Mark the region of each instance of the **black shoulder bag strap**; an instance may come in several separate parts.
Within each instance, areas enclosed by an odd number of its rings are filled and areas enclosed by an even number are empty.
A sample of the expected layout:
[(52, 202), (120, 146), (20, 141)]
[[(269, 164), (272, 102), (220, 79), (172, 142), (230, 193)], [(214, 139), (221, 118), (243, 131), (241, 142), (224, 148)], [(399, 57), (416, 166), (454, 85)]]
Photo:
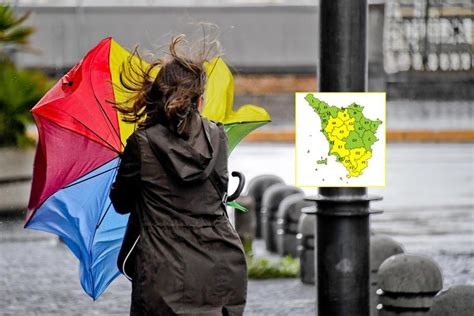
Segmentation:
[(132, 281), (136, 277), (135, 264), (136, 261), (135, 254), (136, 247), (140, 239), (140, 225), (137, 210), (130, 213), (127, 225), (121, 247), (118, 255), (117, 262), (118, 269), (128, 280)]
[(223, 207), (224, 213), (227, 218), (229, 218), (227, 211), (226, 205), (227, 201), (228, 193), (226, 192), (222, 193), (222, 191), (218, 185), (219, 177), (217, 173), (214, 169), (209, 176), (209, 179), (221, 199), (221, 206)]

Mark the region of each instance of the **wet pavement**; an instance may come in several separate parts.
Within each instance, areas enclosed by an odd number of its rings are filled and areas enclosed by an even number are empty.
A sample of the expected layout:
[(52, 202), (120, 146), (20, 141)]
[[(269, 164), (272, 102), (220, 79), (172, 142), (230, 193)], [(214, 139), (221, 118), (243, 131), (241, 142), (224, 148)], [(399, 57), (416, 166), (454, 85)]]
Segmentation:
[[(0, 315), (128, 315), (131, 287), (129, 281), (121, 276), (115, 280), (101, 297), (95, 302), (84, 293), (79, 282), (79, 273), (77, 261), (67, 247), (49, 234), (21, 229), (22, 221), (17, 219), (2, 219), (0, 225)], [(281, 279), (260, 281), (250, 280), (248, 286), (248, 301), (245, 315), (307, 315), (314, 312), (314, 304), (315, 290), (314, 286), (304, 285), (297, 279)], [(260, 249), (259, 253), (263, 252), (263, 245), (261, 241), (256, 246)]]
[[(429, 255), (441, 266), (445, 288), (457, 284), (474, 284), (474, 146), (470, 144), (387, 144), (387, 187), (383, 189), (369, 189), (370, 193), (383, 195), (384, 200), (374, 204), (374, 208), (383, 209), (385, 213), (372, 217), (372, 228), (375, 232), (389, 235), (403, 244), (407, 252)], [(0, 218), (0, 315), (127, 315), (130, 301), (130, 283), (122, 277), (115, 280), (102, 296), (94, 303), (80, 288), (77, 260), (66, 247), (49, 234), (22, 229), (22, 219)], [(301, 283), (298, 278), (260, 281), (254, 280), (249, 281), (246, 315), (308, 315), (314, 313), (315, 287)], [(294, 155), (293, 146), (288, 144), (241, 144), (232, 155), (229, 164), (229, 170), (241, 170), (249, 180), (255, 176), (266, 173), (277, 174), (290, 184), (294, 183)], [(265, 255), (262, 242), (258, 241), (255, 246), (259, 255)], [(317, 190), (305, 189), (306, 194), (315, 194)], [(231, 192), (235, 183), (231, 182)]]

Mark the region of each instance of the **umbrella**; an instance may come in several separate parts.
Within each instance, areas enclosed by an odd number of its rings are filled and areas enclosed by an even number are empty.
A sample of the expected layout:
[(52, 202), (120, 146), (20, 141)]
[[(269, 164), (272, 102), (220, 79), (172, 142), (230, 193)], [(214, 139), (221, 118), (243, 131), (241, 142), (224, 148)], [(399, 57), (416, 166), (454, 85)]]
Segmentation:
[[(106, 38), (85, 55), (83, 59), (56, 83), (31, 110), (39, 132), (39, 139), (35, 156), (32, 186), (25, 228), (49, 232), (59, 236), (79, 260), (81, 286), (95, 301), (119, 274), (116, 264), (118, 254), (129, 216), (116, 213), (108, 196), (120, 162), (119, 154), (123, 151), (127, 139), (135, 129), (136, 125), (122, 121), (122, 115), (113, 108), (110, 101), (121, 102), (128, 100), (127, 92), (121, 86), (119, 76), (120, 67), (131, 54), (111, 38)], [(218, 57), (205, 64), (208, 75), (208, 83), (205, 94), (206, 98), (202, 114), (209, 119), (222, 122), (229, 138), (229, 154), (244, 136), (256, 128), (270, 122), (270, 116), (263, 108), (252, 105), (244, 105), (234, 112), (232, 108), (233, 94), (233, 76), (222, 59)]]

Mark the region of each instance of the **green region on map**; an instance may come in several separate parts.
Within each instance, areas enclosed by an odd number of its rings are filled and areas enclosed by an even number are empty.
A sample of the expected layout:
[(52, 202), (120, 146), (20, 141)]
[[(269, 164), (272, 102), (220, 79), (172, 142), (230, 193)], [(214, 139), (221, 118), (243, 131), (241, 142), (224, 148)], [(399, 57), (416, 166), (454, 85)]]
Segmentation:
[[(329, 150), (328, 155), (332, 155), (336, 157), (336, 161), (340, 162), (348, 171), (347, 178), (361, 176), (363, 170), (368, 167), (368, 162), (372, 156), (372, 146), (378, 139), (375, 135), (379, 127), (382, 123), (381, 119), (371, 120), (365, 117), (363, 113), (364, 107), (355, 103), (351, 104), (345, 108), (344, 107), (330, 106), (325, 102), (317, 98), (312, 94), (306, 94), (305, 99), (308, 103), (318, 115), (321, 121), (322, 131), (329, 144)], [(327, 163), (327, 158), (324, 160), (318, 160), (317, 164)]]
[(319, 164), (323, 164), (327, 165), (327, 158), (319, 160), (318, 159), (316, 163)]

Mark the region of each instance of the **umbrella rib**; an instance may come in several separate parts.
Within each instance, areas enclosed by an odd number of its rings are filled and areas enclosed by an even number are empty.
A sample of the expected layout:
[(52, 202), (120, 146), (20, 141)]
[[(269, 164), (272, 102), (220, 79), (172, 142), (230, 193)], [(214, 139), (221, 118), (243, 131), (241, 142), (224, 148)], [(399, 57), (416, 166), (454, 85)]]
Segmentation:
[[(110, 209), (112, 204), (112, 202), (110, 201), (108, 206), (103, 215), (100, 219), (96, 226), (96, 229), (98, 229), (102, 223), (105, 218), (105, 217)], [(95, 235), (94, 236), (95, 238)]]
[[(95, 100), (99, 107), (102, 114), (106, 119), (106, 121), (110, 124), (107, 124), (110, 133), (110, 127), (112, 127), (112, 129), (115, 133), (120, 143), (124, 148), (125, 146), (122, 141), (118, 130), (115, 130), (113, 124), (110, 119), (107, 115), (99, 99), (96, 94), (93, 85), (92, 87), (93, 95)], [(92, 86), (92, 72), (89, 72), (89, 81), (91, 84)], [(97, 55), (97, 52), (93, 57), (92, 63), (93, 61), (94, 63)]]
[[(89, 250), (88, 248), (89, 255), (88, 272), (88, 276), (91, 283), (92, 284), (94, 284), (93, 276), (92, 273), (91, 268), (93, 265), (93, 246), (98, 227), (104, 218), (110, 208), (112, 204), (111, 200), (108, 206), (104, 214), (104, 215), (100, 221), (99, 224), (96, 225), (96, 229), (94, 230), (93, 235), (89, 243)], [(92, 286), (92, 296), (95, 297), (95, 286)]]
[[(110, 120), (100, 102), (95, 92), (94, 87), (92, 84), (93, 80), (92, 79), (92, 72), (94, 71), (89, 71), (88, 76), (89, 74), (89, 82), (91, 86), (92, 93), (97, 104), (98, 104), (103, 116), (106, 118), (106, 122), (108, 122), (112, 127), (117, 136), (121, 143), (121, 141), (120, 136), (113, 126), (113, 124)], [(96, 58), (98, 54), (98, 50), (92, 58), (91, 62), (92, 66), (95, 62)], [(110, 125), (106, 124), (108, 128), (110, 134)], [(104, 47), (105, 43), (101, 48)], [(110, 145), (110, 146), (114, 147), (111, 145)]]
[[(109, 203), (103, 215), (99, 220), (97, 224), (90, 242), (89, 247), (89, 267), (92, 267), (93, 253), (93, 246), (97, 231), (100, 226), (105, 218), (112, 205), (112, 201), (110, 200), (109, 199)], [(109, 171), (113, 169), (117, 169), (121, 163), (117, 163), (115, 167), (108, 170)], [(89, 270), (89, 278), (91, 279), (93, 278), (92, 273), (91, 274)], [(95, 292), (95, 287), (93, 287), (93, 291)], [(91, 280), (92, 285), (93, 284), (93, 280)], [(94, 295), (95, 297), (95, 293), (93, 293)]]
[(101, 103), (95, 94), (94, 93), (95, 100), (99, 107), (101, 112), (106, 119), (106, 121), (109, 123), (107, 124), (109, 131), (112, 130), (115, 134), (123, 147), (125, 147), (120, 138), (120, 136), (118, 132), (114, 127), (113, 124), (110, 119), (107, 115)]
[(216, 61), (213, 66), (208, 76), (210, 79), (210, 75), (211, 77), (213, 70), (214, 72), (214, 69), (218, 62), (220, 58), (220, 56), (219, 55), (217, 59), (216, 60)]
[[(61, 187), (60, 190), (68, 188), (80, 183), (88, 180), (96, 176), (98, 176), (105, 173), (118, 168), (118, 164), (116, 167), (113, 167), (98, 174), (82, 180), (78, 182), (74, 182), (66, 186)], [(114, 159), (110, 160), (107, 162), (88, 172), (88, 173), (92, 173), (106, 164), (110, 163), (113, 160), (118, 158), (112, 158)], [(42, 201), (36, 208), (35, 206), (35, 211), (43, 206), (43, 204), (47, 201), (49, 197)], [(27, 225), (29, 221), (29, 219), (27, 223), (24, 224)], [(32, 217), (31, 215), (30, 220)]]
[(110, 149), (118, 154), (120, 154), (120, 151), (119, 151), (115, 148), (101, 136), (88, 127), (82, 122), (76, 118), (75, 118), (71, 116), (72, 118), (78, 122), (87, 129), (104, 142)]
[(110, 168), (94, 175), (76, 182), (74, 182), (68, 185), (63, 187), (63, 189), (69, 188), (81, 183), (89, 180), (106, 173), (118, 168), (120, 166), (116, 165), (118, 166), (112, 167)]
[[(115, 148), (102, 137), (95, 132), (81, 121), (68, 113), (62, 110), (56, 108), (56, 110), (61, 112), (67, 115), (71, 118), (78, 122), (80, 124), (85, 128), (95, 135), (97, 137), (104, 142), (107, 147), (118, 154), (120, 154), (120, 151), (119, 151)], [(73, 130), (60, 125), (57, 123), (55, 123), (59, 126), (66, 129), (71, 131), (72, 132), (77, 133), (77, 132)], [(51, 121), (49, 118), (45, 117), (46, 118)]]
[(110, 124), (107, 124), (110, 132), (110, 128), (111, 128), (117, 137), (120, 143), (124, 148), (125, 146), (125, 145), (122, 141), (119, 133), (114, 127), (112, 122), (105, 112), (105, 110), (100, 101), (94, 92), (93, 94), (97, 104), (98, 104), (99, 107), (101, 112), (106, 119), (106, 121)]

